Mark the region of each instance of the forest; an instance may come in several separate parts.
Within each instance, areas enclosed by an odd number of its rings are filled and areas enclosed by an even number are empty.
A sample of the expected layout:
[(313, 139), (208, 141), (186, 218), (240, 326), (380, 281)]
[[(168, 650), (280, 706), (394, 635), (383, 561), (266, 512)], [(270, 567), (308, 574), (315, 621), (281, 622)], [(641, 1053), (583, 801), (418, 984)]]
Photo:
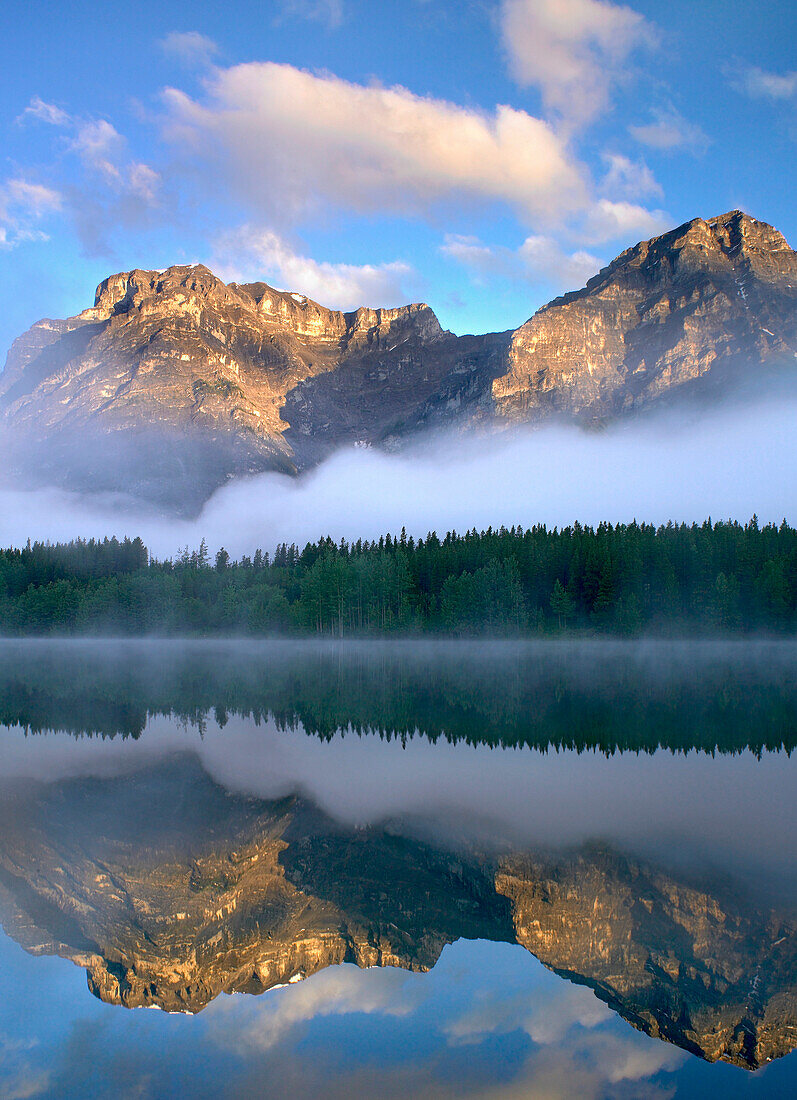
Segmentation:
[(301, 548), (284, 544), (234, 561), (223, 547), (211, 557), (205, 542), (166, 561), (151, 557), (141, 539), (79, 540), (63, 544), (35, 543), (0, 551), (0, 635), (79, 634), (182, 636), (365, 636), (429, 634), (444, 636), (590, 635), (788, 633), (797, 626), (797, 531), (786, 523), (760, 526), (755, 515), (746, 525), (733, 521), (655, 526), (643, 523), (553, 528), (543, 526), (429, 535), (417, 540), (405, 533), (349, 543), (325, 538)]

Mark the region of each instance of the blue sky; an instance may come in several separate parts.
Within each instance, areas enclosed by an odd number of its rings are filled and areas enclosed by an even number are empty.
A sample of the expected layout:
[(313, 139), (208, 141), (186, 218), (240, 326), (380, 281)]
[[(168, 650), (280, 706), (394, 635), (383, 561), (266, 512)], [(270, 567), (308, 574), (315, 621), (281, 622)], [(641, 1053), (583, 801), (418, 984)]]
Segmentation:
[(611, 3), (607, 0), (286, 0), (237, 4), (149, 2), (102, 9), (82, 0), (67, 4), (5, 2), (0, 20), (0, 115), (4, 154), (0, 170), (0, 350), (39, 316), (65, 316), (89, 305), (96, 282), (114, 270), (202, 261), (228, 279), (262, 279), (342, 308), (426, 299), (447, 327), (459, 332), (515, 327), (555, 293), (577, 286), (626, 246), (695, 216), (711, 216), (739, 206), (797, 239), (793, 198), (797, 97), (794, 51), (797, 11), (792, 0)]
[(301, 982), (257, 996), (221, 996), (196, 1017), (127, 1010), (99, 1003), (87, 990), (84, 972), (65, 960), (27, 955), (0, 932), (0, 1088), (9, 1100), (38, 1097), (81, 1098), (115, 1096), (154, 1099), (183, 1095), (198, 1097), (315, 1097), (416, 1097), (445, 1100), (453, 1096), (485, 1100), (508, 1100), (543, 1095), (552, 1099), (623, 1100), (644, 1096), (654, 1100), (693, 1100), (715, 1094), (731, 1100), (793, 1096), (795, 1076), (794, 1054), (754, 1074), (722, 1063), (711, 1065), (669, 1044), (637, 1032), (587, 990), (551, 973), (520, 946), (464, 940), (446, 947), (432, 972), (421, 974), (391, 968), (360, 970), (348, 965), (329, 968)]

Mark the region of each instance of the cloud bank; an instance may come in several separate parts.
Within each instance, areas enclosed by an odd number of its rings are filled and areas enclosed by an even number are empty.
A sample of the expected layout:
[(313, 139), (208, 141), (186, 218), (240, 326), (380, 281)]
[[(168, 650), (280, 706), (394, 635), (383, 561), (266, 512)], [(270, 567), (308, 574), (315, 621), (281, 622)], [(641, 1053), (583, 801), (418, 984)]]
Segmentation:
[(403, 289), (414, 275), (412, 267), (403, 261), (360, 265), (319, 261), (296, 251), (287, 240), (272, 230), (247, 224), (219, 236), (214, 243), (214, 254), (209, 266), (226, 281), (247, 282), (265, 280), (277, 288), (290, 291), (295, 290), (332, 308), (350, 310), (366, 305), (388, 307), (403, 304), (412, 295)]
[[(488, 745), (468, 746), (420, 737), (382, 741), (378, 736), (336, 735), (327, 741), (304, 735), (302, 727), (279, 729), (271, 717), (257, 724), (231, 713), (223, 728), (208, 715), (201, 733), (177, 719), (153, 716), (138, 740), (75, 738), (65, 735), (30, 739), (23, 730), (0, 727), (4, 781), (27, 779), (48, 782), (70, 777), (109, 777), (129, 774), (183, 752), (196, 755), (206, 773), (230, 793), (272, 800), (298, 794), (347, 827), (390, 824), (390, 831), (455, 847), (475, 845), (485, 851), (567, 849), (597, 840), (674, 868), (709, 866), (735, 877), (768, 885), (775, 894), (794, 897), (793, 869), (797, 839), (779, 828), (793, 805), (795, 762), (783, 753), (766, 754), (762, 761), (748, 751), (737, 755), (621, 753), (607, 757), (598, 751), (545, 753), (528, 748), (498, 750)], [(654, 645), (651, 659), (664, 669), (670, 657)], [(435, 642), (406, 642), (426, 649), (429, 662), (436, 660)], [(242, 666), (254, 643), (236, 643)], [(172, 643), (149, 641), (147, 647), (160, 646), (166, 663)], [(33, 662), (37, 643), (23, 642)], [(137, 660), (129, 649), (120, 655)]]
[(175, 87), (162, 93), (166, 112), (163, 122), (165, 138), (188, 150), (213, 170), (217, 179), (262, 213), (298, 218), (326, 204), (363, 213), (427, 214), (444, 199), (508, 203), (524, 220), (554, 221), (585, 205), (585, 176), (561, 137), (545, 122), (509, 105), (485, 112), (410, 92), (407, 88), (357, 85), (328, 74), (316, 75), (287, 64), (247, 63), (215, 70), (206, 82), (206, 95), (202, 103)]
[(472, 236), (448, 234), (440, 250), (443, 255), (469, 269), (479, 281), (497, 275), (514, 279), (523, 279), (533, 283), (551, 283), (563, 290), (582, 285), (601, 268), (601, 261), (591, 253), (581, 250), (570, 253), (563, 249), (554, 238), (542, 234), (531, 235), (515, 250), (500, 246), (491, 246)]

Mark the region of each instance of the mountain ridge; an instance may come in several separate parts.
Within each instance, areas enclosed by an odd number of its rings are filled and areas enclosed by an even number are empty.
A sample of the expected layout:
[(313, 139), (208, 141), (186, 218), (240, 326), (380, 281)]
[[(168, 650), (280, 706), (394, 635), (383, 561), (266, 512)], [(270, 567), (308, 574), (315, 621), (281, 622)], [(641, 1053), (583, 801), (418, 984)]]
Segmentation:
[[(634, 414), (680, 393), (727, 388), (753, 368), (792, 364), (797, 351), (797, 255), (776, 229), (737, 210), (706, 220), (698, 218), (625, 250), (583, 287), (552, 300), (514, 331), (458, 336), (445, 329), (425, 302), (388, 309), (364, 307), (348, 312), (332, 310), (299, 293), (277, 290), (264, 282), (226, 284), (203, 265), (176, 265), (161, 271), (132, 270), (111, 275), (98, 285), (93, 306), (66, 320), (42, 319), (12, 344), (0, 382), (0, 423), (13, 443), (9, 467), (18, 475), (80, 488), (123, 489), (168, 502), (194, 492), (198, 502), (231, 477), (271, 470), (296, 474), (316, 464), (337, 447), (355, 444), (396, 448), (423, 431), (445, 426), (462, 432), (498, 430), (558, 418), (586, 424)], [(74, 454), (77, 439), (83, 450), (87, 434), (101, 461)]]

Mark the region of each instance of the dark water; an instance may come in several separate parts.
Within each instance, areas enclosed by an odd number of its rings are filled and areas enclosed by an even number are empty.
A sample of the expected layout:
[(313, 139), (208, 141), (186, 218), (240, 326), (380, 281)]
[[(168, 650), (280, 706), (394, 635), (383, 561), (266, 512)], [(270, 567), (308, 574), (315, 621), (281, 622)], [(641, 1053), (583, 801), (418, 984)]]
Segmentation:
[(392, 644), (0, 642), (0, 1096), (37, 1096), (550, 1097), (791, 1096), (797, 1094), (797, 837), (795, 739), (797, 735), (797, 646), (790, 643), (680, 644), (672, 643)]

